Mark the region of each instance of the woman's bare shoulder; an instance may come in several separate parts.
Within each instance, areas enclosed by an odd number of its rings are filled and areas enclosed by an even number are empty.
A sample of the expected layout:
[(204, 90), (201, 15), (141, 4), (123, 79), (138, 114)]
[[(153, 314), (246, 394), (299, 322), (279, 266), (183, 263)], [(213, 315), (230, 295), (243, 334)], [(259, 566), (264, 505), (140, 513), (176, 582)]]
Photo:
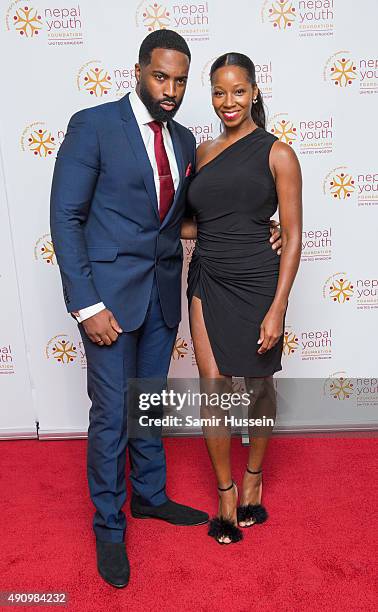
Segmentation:
[(216, 139), (204, 141), (197, 147), (196, 154), (197, 166), (202, 160), (206, 159), (209, 154), (213, 148), (216, 149), (218, 145), (218, 138), (216, 138)]

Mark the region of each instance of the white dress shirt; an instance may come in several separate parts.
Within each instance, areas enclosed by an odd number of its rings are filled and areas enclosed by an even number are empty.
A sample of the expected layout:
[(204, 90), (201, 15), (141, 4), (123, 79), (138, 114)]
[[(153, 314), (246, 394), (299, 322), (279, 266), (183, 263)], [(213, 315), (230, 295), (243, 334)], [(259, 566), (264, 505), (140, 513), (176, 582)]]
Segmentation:
[[(154, 147), (154, 133), (148, 123), (154, 120), (153, 118), (135, 91), (129, 95), (129, 100), (139, 128), (152, 168), (153, 172), (158, 204), (160, 209), (160, 185), (159, 176)], [(162, 129), (163, 140), (169, 163), (175, 190), (176, 191), (180, 180), (178, 168), (170, 133), (166, 122), (164, 121)], [(76, 318), (79, 323), (103, 310), (107, 307), (101, 302), (78, 311), (78, 316), (74, 313)]]

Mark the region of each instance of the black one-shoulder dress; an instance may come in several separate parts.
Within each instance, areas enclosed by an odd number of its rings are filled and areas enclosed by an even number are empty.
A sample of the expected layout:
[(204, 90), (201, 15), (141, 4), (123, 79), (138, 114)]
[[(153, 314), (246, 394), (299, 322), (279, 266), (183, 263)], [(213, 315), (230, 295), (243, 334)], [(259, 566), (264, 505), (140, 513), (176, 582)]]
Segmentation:
[(196, 173), (188, 189), (188, 204), (192, 214), (196, 216), (198, 230), (196, 244), (189, 267), (187, 297), (190, 305), (193, 295), (201, 298), (205, 324), (216, 363), (221, 374), (245, 377), (259, 377), (268, 376), (282, 369), (281, 361), (283, 336), (273, 348), (261, 355), (257, 354), (260, 326), (274, 298), (278, 279), (280, 258), (271, 247), (269, 221), (277, 209), (278, 202), (275, 184), (269, 165), (270, 149), (277, 138), (262, 128), (256, 128), (253, 132), (243, 137), (224, 150)]

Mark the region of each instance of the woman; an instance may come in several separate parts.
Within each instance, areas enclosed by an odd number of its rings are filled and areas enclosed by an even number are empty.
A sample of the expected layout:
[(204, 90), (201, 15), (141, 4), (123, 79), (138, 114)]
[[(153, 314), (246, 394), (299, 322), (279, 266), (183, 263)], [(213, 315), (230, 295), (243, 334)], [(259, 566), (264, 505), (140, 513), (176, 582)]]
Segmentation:
[[(261, 94), (256, 83), (254, 64), (246, 55), (228, 52), (213, 63), (210, 73), (213, 108), (223, 124), (223, 132), (214, 140), (203, 143), (198, 147), (196, 172), (188, 191), (188, 201), (196, 221), (184, 221), (182, 238), (198, 238), (188, 273), (188, 297), (191, 330), (202, 389), (231, 390), (232, 376), (244, 377), (247, 390), (251, 390), (253, 416), (276, 415), (276, 398), (272, 380), (273, 373), (282, 369), (281, 363), (284, 323), (289, 294), (300, 262), (302, 225), (301, 192), (301, 170), (294, 151), (265, 130), (265, 116)], [(209, 534), (223, 545), (238, 541), (242, 538), (241, 528), (265, 521), (268, 515), (261, 503), (262, 489), (262, 464), (269, 437), (254, 433), (242, 485), (240, 506), (238, 508), (238, 490), (232, 478), (229, 430), (225, 427), (222, 435), (205, 435), (208, 450), (218, 483), (219, 499), (219, 515), (210, 522)], [(282, 241), (282, 253), (279, 259), (269, 243), (270, 219), (279, 206)]]

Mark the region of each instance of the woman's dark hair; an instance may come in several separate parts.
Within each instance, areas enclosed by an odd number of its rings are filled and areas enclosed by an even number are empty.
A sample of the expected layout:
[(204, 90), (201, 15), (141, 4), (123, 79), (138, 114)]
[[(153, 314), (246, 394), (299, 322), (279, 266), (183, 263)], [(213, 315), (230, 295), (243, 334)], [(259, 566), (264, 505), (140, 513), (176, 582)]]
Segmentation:
[[(210, 79), (211, 81), (216, 70), (222, 67), (230, 65), (238, 66), (246, 71), (249, 80), (252, 85), (256, 85), (256, 77), (254, 64), (250, 58), (242, 53), (231, 52), (223, 55), (217, 58), (212, 65), (210, 71)], [(266, 118), (260, 88), (257, 97), (257, 102), (252, 104), (251, 114), (252, 118), (256, 125), (265, 129), (266, 125)]]
[(143, 40), (139, 50), (139, 63), (142, 65), (146, 65), (150, 64), (152, 51), (157, 48), (174, 50), (183, 53), (189, 58), (189, 63), (191, 60), (191, 54), (188, 46), (184, 38), (173, 30), (163, 29), (154, 31)]

